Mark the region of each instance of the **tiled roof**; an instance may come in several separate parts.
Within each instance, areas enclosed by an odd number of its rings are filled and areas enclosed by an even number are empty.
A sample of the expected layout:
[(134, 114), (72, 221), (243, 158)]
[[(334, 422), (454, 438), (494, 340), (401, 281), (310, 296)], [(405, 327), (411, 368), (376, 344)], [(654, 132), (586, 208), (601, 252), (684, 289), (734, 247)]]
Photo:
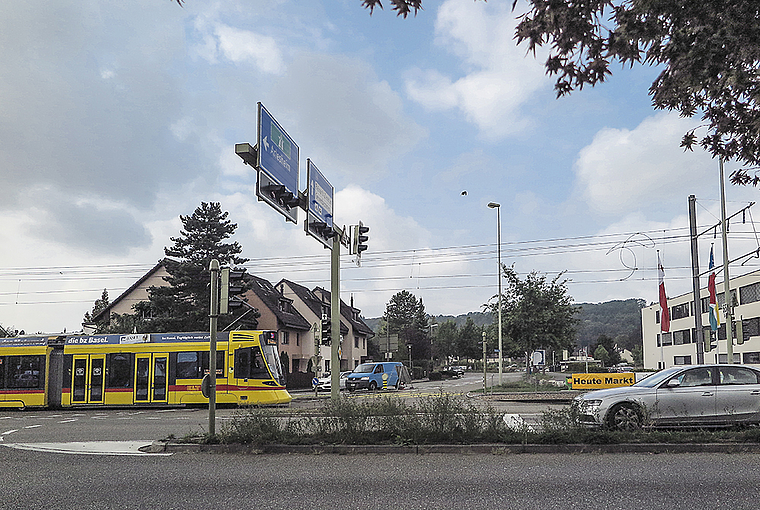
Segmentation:
[[(311, 325), (295, 308), (291, 306), (292, 300), (284, 297), (268, 280), (252, 275), (248, 274), (251, 291), (274, 313), (278, 320), (283, 326), (295, 329), (306, 331), (310, 329)], [(285, 310), (280, 304), (285, 301)]]

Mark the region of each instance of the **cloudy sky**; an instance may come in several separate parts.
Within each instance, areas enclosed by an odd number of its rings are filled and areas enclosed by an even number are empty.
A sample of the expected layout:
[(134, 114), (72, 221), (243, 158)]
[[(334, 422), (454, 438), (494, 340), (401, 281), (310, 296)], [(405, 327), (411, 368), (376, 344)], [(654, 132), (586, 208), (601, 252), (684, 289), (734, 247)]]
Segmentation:
[[(684, 153), (678, 146), (682, 134), (700, 122), (653, 110), (647, 91), (658, 70), (613, 68), (614, 76), (605, 84), (556, 100), (541, 61), (513, 42), (515, 20), (510, 1), (427, 0), (418, 16), (402, 19), (387, 11), (366, 12), (358, 0), (187, 0), (183, 8), (168, 0), (52, 0), (0, 3), (0, 295), (0, 325), (29, 332), (79, 331), (83, 315), (106, 288), (112, 300), (158, 261), (180, 228), (179, 214), (190, 214), (203, 201), (219, 201), (239, 228), (235, 238), (243, 245), (249, 271), (273, 282), (285, 277), (309, 286), (329, 286), (329, 252), (297, 226), (254, 197), (256, 174), (234, 154), (234, 143), (256, 141), (257, 102), (262, 102), (300, 147), (301, 189), (306, 187), (306, 158), (312, 159), (335, 188), (335, 216), (337, 225), (369, 224), (370, 245), (359, 269), (350, 255), (342, 257), (342, 299), (352, 298), (365, 317), (379, 317), (392, 294), (405, 289), (422, 298), (430, 314), (458, 314), (478, 310), (496, 294), (497, 217), (489, 202), (501, 203), (502, 260), (523, 275), (534, 270), (553, 276), (566, 270), (571, 294), (578, 303), (630, 298), (657, 300), (656, 262), (658, 249), (666, 269), (669, 295), (690, 291), (687, 198), (696, 194), (700, 231), (719, 221), (719, 164), (703, 152)], [(731, 257), (757, 248), (750, 213), (731, 224)], [(757, 189), (727, 188), (729, 214), (757, 198)], [(720, 239), (710, 232), (699, 240), (703, 266), (714, 241), (717, 263), (722, 263)], [(731, 274), (757, 269), (755, 258)]]

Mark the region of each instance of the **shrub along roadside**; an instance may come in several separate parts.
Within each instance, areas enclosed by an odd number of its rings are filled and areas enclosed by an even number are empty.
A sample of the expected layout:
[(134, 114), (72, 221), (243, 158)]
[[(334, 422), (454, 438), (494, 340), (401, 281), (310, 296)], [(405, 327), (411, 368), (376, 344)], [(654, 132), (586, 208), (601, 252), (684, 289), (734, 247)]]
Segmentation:
[(760, 427), (716, 431), (696, 430), (646, 430), (631, 432), (587, 429), (579, 424), (577, 411), (572, 407), (544, 413), (537, 426), (521, 423), (508, 423), (502, 414), (491, 407), (481, 408), (458, 396), (442, 394), (438, 396), (421, 398), (412, 403), (388, 396), (370, 400), (346, 398), (328, 402), (315, 416), (283, 416), (276, 410), (261, 408), (249, 408), (238, 411), (232, 419), (222, 425), (220, 432), (216, 437), (204, 436), (201, 441), (211, 443), (259, 445), (272, 444), (327, 444), (350, 445), (386, 444), (419, 445), (442, 444), (591, 444), (660, 443), (760, 442)]

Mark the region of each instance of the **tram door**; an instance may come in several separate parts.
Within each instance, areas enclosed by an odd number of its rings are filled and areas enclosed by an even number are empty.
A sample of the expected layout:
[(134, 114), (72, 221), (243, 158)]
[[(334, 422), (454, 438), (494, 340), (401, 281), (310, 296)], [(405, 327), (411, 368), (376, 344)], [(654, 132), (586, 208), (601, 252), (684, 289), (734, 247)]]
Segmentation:
[(167, 372), (168, 368), (168, 353), (154, 353), (154, 354), (136, 355), (135, 394), (134, 399), (136, 403), (161, 402), (167, 402), (168, 376)]
[(72, 403), (102, 403), (104, 394), (105, 372), (105, 354), (101, 355), (73, 355), (72, 393)]

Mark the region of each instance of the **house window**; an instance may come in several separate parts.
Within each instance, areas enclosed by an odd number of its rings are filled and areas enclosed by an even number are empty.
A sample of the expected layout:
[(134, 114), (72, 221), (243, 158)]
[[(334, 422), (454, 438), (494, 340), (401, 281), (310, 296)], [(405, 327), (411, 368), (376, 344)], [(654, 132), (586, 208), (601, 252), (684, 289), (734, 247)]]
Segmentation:
[(359, 347), (359, 338), (355, 336), (354, 339), (354, 347), (358, 349)]
[(742, 287), (740, 287), (739, 291), (740, 299), (742, 304), (748, 304), (748, 303), (760, 301), (760, 282)]
[(289, 332), (287, 331), (281, 331), (281, 337), (280, 341), (281, 345), (288, 345), (289, 343)]
[(673, 345), (679, 345), (691, 343), (691, 334), (690, 330), (682, 330), (673, 332)]
[(688, 365), (692, 364), (691, 357), (691, 355), (688, 355), (684, 356), (675, 356), (674, 359), (674, 365)]
[(671, 309), (671, 317), (673, 320), (688, 317), (690, 310), (689, 303), (682, 303), (684, 304), (673, 306)]
[(749, 352), (743, 354), (745, 364), (760, 364), (760, 352)]
[(668, 332), (666, 333), (662, 333), (662, 345), (665, 346), (669, 346), (673, 344), (672, 333)]
[(760, 318), (755, 317), (757, 318), (745, 319), (742, 320), (743, 334), (743, 339), (746, 343), (752, 336), (760, 336)]
[(300, 333), (297, 332), (296, 335), (296, 346), (300, 346)]
[(707, 313), (710, 311), (709, 304), (709, 297), (705, 297), (701, 299), (701, 307), (702, 313)]

